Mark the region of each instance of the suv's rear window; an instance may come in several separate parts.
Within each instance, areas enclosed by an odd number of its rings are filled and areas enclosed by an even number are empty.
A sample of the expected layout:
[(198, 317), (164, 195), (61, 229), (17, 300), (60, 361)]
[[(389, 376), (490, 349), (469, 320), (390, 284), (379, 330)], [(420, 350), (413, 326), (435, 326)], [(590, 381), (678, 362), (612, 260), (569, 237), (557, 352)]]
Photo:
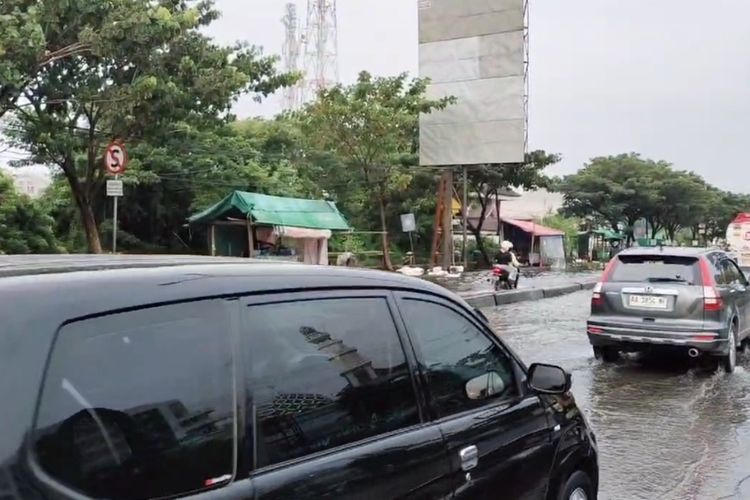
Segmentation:
[(615, 282), (682, 282), (692, 285), (697, 284), (700, 278), (700, 274), (697, 258), (693, 257), (654, 255), (621, 255), (616, 257), (618, 261), (614, 267), (609, 280)]

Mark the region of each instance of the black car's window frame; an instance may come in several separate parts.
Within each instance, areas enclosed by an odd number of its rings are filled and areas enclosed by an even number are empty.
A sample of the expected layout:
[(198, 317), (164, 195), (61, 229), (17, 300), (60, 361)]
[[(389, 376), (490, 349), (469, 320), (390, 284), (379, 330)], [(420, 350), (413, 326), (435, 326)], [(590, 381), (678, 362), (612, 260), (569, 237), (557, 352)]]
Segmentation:
[[(397, 306), (399, 307), (399, 316), (409, 340), (411, 350), (415, 360), (416, 369), (419, 373), (419, 380), (423, 394), (429, 395), (429, 386), (426, 376), (421, 370), (417, 361), (421, 355), (413, 338), (401, 308), (404, 301), (413, 300), (430, 303), (437, 306), (445, 308), (454, 313), (459, 315), (475, 327), (489, 342), (493, 344), (510, 360), (517, 390), (515, 395), (500, 398), (488, 398), (485, 404), (477, 408), (472, 408), (443, 417), (435, 417), (431, 416), (433, 421), (443, 421), (458, 418), (494, 407), (510, 407), (528, 397), (531, 392), (527, 384), (527, 371), (525, 365), (502, 342), (487, 325), (482, 324), (473, 312), (467, 310), (459, 304), (434, 295), (416, 292), (395, 292)], [(428, 405), (432, 405), (431, 400), (427, 400)]]
[[(311, 302), (325, 300), (373, 298), (385, 300), (392, 319), (392, 323), (404, 356), (416, 402), (420, 421), (413, 425), (368, 437), (280, 462), (258, 467), (257, 452), (258, 447), (255, 416), (248, 409), (243, 412), (244, 417), (240, 422), (241, 432), (245, 433), (247, 441), (245, 445), (241, 444), (240, 455), (246, 458), (239, 463), (244, 466), (249, 478), (289, 467), (297, 464), (342, 452), (388, 437), (410, 432), (430, 424), (422, 393), (414, 360), (408, 338), (401, 323), (395, 299), (390, 290), (383, 288), (342, 288), (338, 289), (311, 290), (288, 292), (272, 292), (242, 297), (241, 303), (239, 344), (238, 389), (240, 393), (241, 405), (245, 410), (253, 405), (253, 395), (245, 376), (246, 362), (242, 355), (244, 325), (248, 318), (245, 312), (248, 307), (295, 302)], [(252, 433), (247, 429), (252, 420)], [(244, 475), (244, 471), (240, 470), (237, 475)]]
[[(228, 333), (229, 347), (232, 358), (232, 396), (234, 412), (234, 433), (232, 451), (232, 477), (202, 489), (187, 491), (159, 498), (201, 497), (212, 494), (229, 486), (241, 478), (240, 465), (242, 409), (239, 405), (238, 383), (240, 379), (239, 375), (242, 368), (239, 362), (237, 345), (239, 332), (238, 328), (239, 314), (239, 296), (200, 296), (173, 301), (143, 304), (136, 307), (113, 309), (85, 316), (69, 318), (60, 324), (56, 329), (49, 351), (35, 399), (35, 407), (31, 423), (32, 437), (35, 434), (45, 386), (48, 376), (53, 353), (63, 330), (77, 323), (101, 319), (116, 315), (134, 313), (168, 307), (212, 302), (217, 303), (222, 302), (233, 305), (227, 308), (227, 321), (230, 329)], [(73, 489), (47, 472), (38, 460), (34, 447), (35, 441), (33, 437), (24, 443), (24, 449), (32, 474), (39, 485), (53, 492), (72, 498), (76, 497), (87, 498), (84, 494)]]

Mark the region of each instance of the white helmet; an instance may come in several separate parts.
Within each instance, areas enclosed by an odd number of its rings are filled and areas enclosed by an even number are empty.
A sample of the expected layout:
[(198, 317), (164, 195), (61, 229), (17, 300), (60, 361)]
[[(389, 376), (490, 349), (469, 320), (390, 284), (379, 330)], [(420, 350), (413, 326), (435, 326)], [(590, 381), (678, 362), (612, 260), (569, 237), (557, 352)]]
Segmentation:
[(501, 243), (501, 249), (504, 251), (508, 251), (512, 249), (513, 248), (513, 244), (509, 241), (506, 240)]

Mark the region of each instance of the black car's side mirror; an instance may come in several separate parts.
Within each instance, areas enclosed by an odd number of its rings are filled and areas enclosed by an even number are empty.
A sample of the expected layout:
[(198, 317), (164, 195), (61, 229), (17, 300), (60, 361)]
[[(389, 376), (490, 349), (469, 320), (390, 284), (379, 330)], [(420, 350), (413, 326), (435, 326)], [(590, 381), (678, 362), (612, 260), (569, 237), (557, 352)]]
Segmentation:
[(563, 394), (569, 391), (571, 387), (571, 376), (563, 369), (557, 366), (544, 364), (535, 363), (530, 366), (528, 376), (529, 386), (537, 392), (545, 394)]

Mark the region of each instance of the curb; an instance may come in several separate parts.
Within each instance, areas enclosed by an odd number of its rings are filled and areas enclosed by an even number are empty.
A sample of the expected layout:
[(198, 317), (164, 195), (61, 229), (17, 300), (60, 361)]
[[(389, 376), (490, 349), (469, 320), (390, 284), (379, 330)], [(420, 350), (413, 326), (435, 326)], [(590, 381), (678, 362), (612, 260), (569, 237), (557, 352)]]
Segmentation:
[(592, 290), (598, 281), (587, 281), (563, 285), (559, 285), (543, 288), (515, 290), (497, 293), (493, 292), (484, 292), (474, 293), (470, 295), (463, 295), (462, 297), (471, 307), (482, 308), (492, 307), (527, 301), (532, 301), (562, 296), (584, 290)]

